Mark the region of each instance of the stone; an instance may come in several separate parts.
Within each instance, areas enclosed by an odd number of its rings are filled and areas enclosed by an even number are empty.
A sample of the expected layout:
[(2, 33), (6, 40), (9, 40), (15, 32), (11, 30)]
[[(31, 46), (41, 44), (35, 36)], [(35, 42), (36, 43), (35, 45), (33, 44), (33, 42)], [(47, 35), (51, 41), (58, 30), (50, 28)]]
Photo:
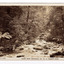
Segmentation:
[(22, 57), (24, 57), (24, 55), (18, 55), (17, 58)]

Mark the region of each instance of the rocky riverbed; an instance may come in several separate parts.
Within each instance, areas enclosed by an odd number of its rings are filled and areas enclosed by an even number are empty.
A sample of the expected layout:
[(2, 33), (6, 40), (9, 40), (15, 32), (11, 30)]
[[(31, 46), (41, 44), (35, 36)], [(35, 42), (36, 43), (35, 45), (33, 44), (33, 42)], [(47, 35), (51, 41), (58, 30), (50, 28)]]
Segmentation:
[(63, 58), (64, 56), (64, 52), (63, 54), (64, 49), (64, 45), (63, 44), (59, 44), (54, 42), (47, 42), (43, 40), (39, 41), (41, 40), (35, 40), (37, 41), (31, 44), (26, 44), (28, 45), (25, 44), (21, 46), (16, 49), (15, 50), (13, 53), (9, 54), (3, 53), (1, 51), (0, 56), (0, 58), (3, 59), (15, 59), (28, 58)]

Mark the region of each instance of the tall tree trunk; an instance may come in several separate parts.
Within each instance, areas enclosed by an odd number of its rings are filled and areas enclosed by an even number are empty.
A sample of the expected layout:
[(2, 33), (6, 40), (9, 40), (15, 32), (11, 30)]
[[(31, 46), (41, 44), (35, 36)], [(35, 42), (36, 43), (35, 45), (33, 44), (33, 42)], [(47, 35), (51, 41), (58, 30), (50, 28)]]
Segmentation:
[(30, 8), (29, 10), (30, 6), (28, 6), (27, 11), (27, 17), (26, 21), (28, 22), (29, 18), (29, 14)]

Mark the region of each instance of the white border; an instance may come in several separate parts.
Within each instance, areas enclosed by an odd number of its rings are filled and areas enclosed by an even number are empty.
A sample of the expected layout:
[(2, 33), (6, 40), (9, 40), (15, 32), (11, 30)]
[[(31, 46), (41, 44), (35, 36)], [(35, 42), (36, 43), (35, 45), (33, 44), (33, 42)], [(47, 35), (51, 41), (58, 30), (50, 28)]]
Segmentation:
[(13, 2), (17, 3), (21, 3), (19, 2), (26, 3), (64, 3), (64, 0), (0, 0), (1, 4), (2, 2), (6, 3), (10, 3), (8, 2), (15, 3)]
[(6, 61), (8, 62), (4, 61), (3, 62), (1, 61), (0, 63), (3, 64), (64, 64), (64, 61)]
[(7, 3), (1, 3), (0, 1), (0, 6), (64, 6), (64, 3), (60, 4), (62, 3), (9, 3), (11, 2)]

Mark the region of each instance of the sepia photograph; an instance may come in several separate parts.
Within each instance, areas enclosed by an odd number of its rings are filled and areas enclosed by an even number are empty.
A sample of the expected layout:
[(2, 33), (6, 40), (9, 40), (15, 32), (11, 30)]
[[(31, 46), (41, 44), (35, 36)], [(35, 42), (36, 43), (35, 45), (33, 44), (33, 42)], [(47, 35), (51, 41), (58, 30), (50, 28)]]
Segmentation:
[(0, 59), (9, 60), (7, 59), (14, 60), (12, 59), (16, 60), (20, 59), (21, 60), (46, 60), (63, 59), (64, 57), (64, 23), (63, 25), (64, 21), (64, 6), (50, 5), (51, 6), (47, 5), (46, 6), (44, 5), (15, 5), (17, 6), (12, 5), (8, 6), (9, 5), (5, 6), (7, 5), (2, 6), (4, 5), (0, 5)]

